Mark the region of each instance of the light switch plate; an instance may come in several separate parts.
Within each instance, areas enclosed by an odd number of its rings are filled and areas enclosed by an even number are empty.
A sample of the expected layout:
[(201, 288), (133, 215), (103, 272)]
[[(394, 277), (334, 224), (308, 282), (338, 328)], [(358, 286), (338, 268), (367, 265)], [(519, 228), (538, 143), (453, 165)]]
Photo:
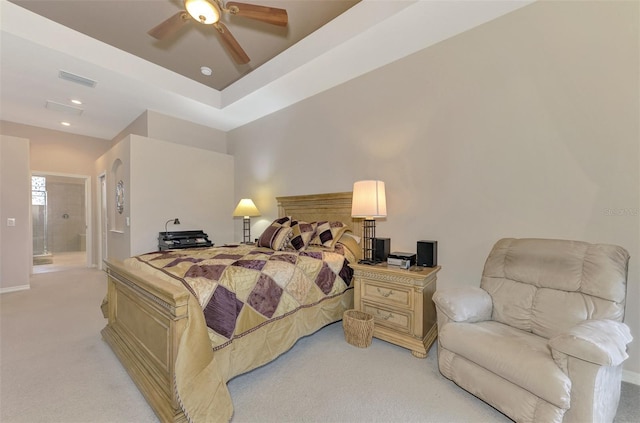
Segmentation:
[(15, 227), (16, 225), (16, 219), (14, 218), (8, 218), (7, 221), (7, 226), (11, 227)]

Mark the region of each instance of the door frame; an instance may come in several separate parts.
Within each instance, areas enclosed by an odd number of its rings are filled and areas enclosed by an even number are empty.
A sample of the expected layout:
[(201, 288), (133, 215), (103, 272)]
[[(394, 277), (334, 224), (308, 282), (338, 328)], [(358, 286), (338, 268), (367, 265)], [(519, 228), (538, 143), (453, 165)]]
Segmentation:
[(96, 212), (97, 216), (97, 224), (99, 225), (99, 229), (97, 232), (98, 240), (97, 244), (98, 252), (97, 256), (98, 260), (97, 265), (98, 269), (104, 270), (104, 261), (107, 257), (108, 253), (108, 230), (107, 207), (107, 177), (106, 172), (101, 172), (97, 177), (97, 197), (98, 195), (97, 203), (98, 207)]

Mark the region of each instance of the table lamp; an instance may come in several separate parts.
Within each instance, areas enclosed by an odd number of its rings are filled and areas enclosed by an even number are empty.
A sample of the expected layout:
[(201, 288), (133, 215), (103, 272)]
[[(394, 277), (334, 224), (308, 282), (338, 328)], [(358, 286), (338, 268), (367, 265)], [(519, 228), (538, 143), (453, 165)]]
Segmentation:
[(250, 217), (255, 216), (261, 216), (259, 211), (251, 199), (241, 199), (234, 211), (233, 214), (234, 217), (243, 216), (243, 243), (250, 243)]
[(384, 182), (375, 180), (362, 180), (354, 183), (352, 199), (352, 217), (359, 218), (364, 218), (363, 233), (363, 259), (360, 263), (371, 264), (375, 264), (375, 245), (374, 241), (375, 235), (375, 218), (387, 217), (386, 205), (385, 186)]

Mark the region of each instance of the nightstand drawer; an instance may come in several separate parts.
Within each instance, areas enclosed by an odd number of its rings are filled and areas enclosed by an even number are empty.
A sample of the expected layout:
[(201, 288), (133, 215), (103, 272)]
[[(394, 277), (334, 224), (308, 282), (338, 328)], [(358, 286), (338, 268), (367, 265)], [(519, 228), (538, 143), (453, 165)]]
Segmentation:
[(366, 281), (363, 285), (362, 300), (368, 300), (375, 301), (380, 303), (408, 308), (412, 308), (412, 291), (411, 287), (399, 286), (386, 283), (378, 283), (370, 281)]
[(363, 307), (363, 311), (368, 313), (374, 316), (375, 325), (385, 326), (393, 329), (398, 332), (407, 333), (411, 333), (413, 313), (409, 311), (399, 310), (391, 308), (381, 307), (381, 306), (363, 301), (362, 305)]

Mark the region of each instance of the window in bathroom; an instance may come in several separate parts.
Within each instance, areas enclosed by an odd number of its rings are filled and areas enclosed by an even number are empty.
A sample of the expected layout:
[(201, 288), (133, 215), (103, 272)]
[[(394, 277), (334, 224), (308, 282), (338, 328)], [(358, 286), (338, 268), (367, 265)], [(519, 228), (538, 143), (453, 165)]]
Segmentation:
[(40, 176), (32, 176), (32, 205), (37, 205), (42, 206), (46, 205), (46, 177)]

